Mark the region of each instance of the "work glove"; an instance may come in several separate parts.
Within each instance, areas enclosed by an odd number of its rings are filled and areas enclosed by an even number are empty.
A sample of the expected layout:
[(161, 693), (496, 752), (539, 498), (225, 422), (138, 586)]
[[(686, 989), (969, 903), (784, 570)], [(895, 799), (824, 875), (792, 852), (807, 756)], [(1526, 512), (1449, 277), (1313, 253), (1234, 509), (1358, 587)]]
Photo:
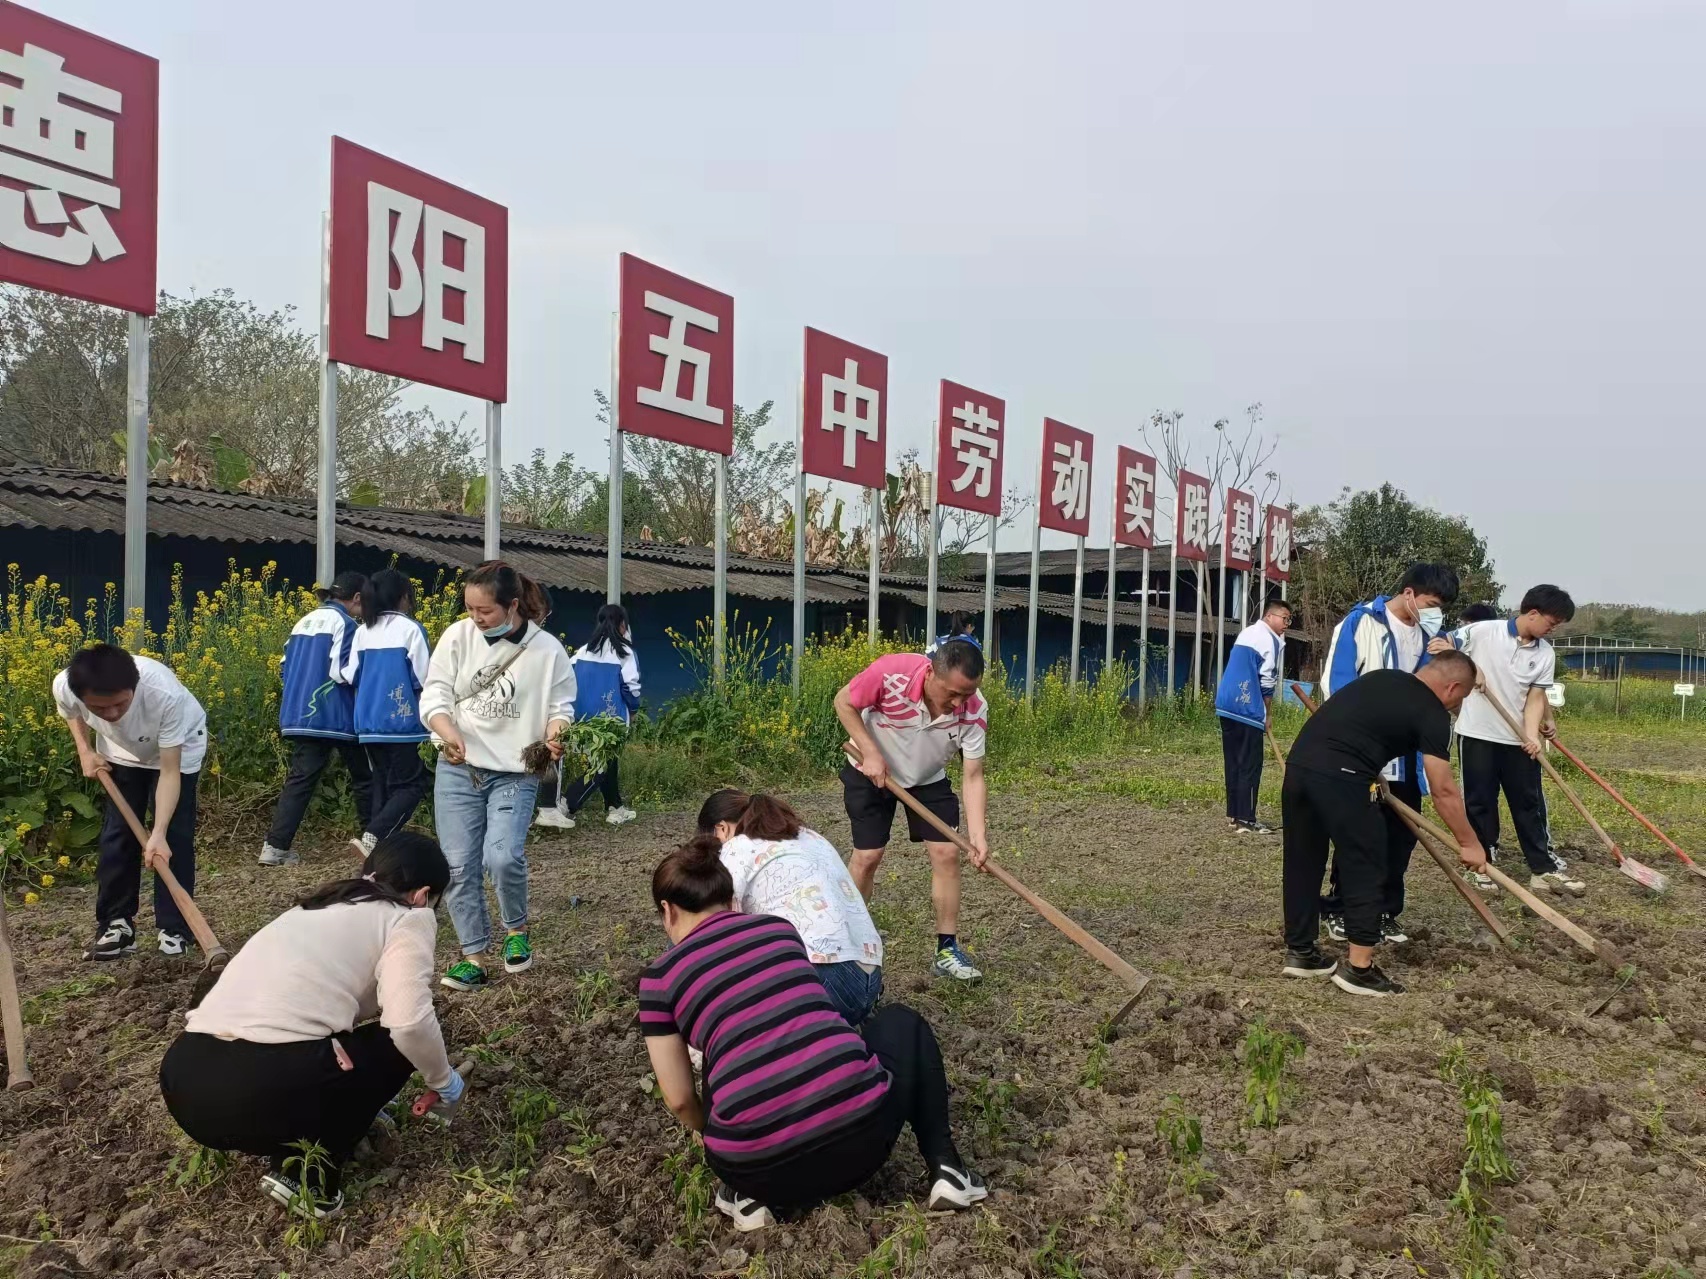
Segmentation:
[(449, 1124), (459, 1107), (466, 1093), (466, 1082), (456, 1070), (452, 1069), (448, 1083), (439, 1089), (430, 1091), (423, 1099), (428, 1099), (426, 1113), (440, 1123)]

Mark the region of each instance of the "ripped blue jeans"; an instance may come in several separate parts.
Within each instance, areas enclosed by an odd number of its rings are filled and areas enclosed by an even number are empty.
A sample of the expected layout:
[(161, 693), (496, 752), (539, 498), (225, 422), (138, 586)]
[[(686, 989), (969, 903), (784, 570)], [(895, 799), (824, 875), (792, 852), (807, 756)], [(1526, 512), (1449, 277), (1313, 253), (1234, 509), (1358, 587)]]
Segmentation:
[(524, 929), (528, 916), (525, 837), (535, 809), (538, 780), (529, 774), (492, 772), (446, 763), (441, 757), (435, 770), (434, 817), (438, 838), (451, 870), (445, 900), (464, 956), (485, 952), (491, 944), (491, 929), (483, 878), (491, 876), (505, 929)]

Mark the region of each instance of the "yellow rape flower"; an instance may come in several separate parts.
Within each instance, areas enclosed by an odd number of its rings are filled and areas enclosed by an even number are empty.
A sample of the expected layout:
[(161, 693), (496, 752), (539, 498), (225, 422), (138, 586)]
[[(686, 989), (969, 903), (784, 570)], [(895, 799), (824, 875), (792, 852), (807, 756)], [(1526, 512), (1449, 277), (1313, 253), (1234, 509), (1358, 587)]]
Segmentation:
[(49, 873), (43, 873), (40, 878), (41, 885), (45, 888), (49, 888), (53, 886), (54, 880), (54, 876)]
[(24, 893), (24, 905), (33, 905), (40, 901), (39, 895), (32, 891)]
[(57, 865), (62, 868), (69, 868), (71, 864), (70, 856), (62, 855), (57, 860)]

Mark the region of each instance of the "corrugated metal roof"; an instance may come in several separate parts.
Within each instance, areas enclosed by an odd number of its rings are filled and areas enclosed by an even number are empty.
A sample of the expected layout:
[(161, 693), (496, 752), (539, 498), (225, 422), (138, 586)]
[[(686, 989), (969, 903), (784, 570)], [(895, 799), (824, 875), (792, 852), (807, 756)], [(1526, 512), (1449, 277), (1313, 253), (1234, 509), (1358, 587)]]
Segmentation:
[[(317, 513), (312, 499), (252, 496), (150, 480), (148, 511), (150, 536), (244, 543), (314, 544)], [(115, 476), (23, 466), (0, 466), (0, 523), (28, 528), (124, 533), (124, 480)], [(357, 507), (339, 503), (337, 533), (339, 544), (368, 547), (460, 571), (483, 560), (483, 520), (444, 512)], [(595, 535), (504, 524), (501, 533), (504, 558), (521, 571), (553, 588), (603, 593), (606, 583), (605, 538)], [(650, 542), (624, 542), (623, 590), (639, 595), (711, 588), (712, 550)], [(793, 562), (729, 555), (728, 590), (731, 596), (775, 601), (793, 598)], [(863, 572), (809, 567), (806, 594), (812, 602), (863, 605), (869, 585)], [(956, 579), (938, 587), (939, 610), (983, 611), (982, 582)], [(891, 573), (881, 578), (881, 593), (924, 607), (928, 597), (924, 578)], [(997, 586), (997, 612), (1025, 611), (1028, 607), (1027, 589)], [(1039, 609), (1058, 616), (1071, 617), (1071, 595), (1041, 592)], [(1085, 598), (1082, 615), (1086, 624), (1103, 625), (1106, 601)], [(1116, 608), (1117, 623), (1136, 627), (1140, 614), (1137, 604), (1122, 602)], [(1179, 630), (1190, 634), (1195, 618), (1181, 616)], [(1165, 615), (1151, 609), (1151, 625)], [(998, 553), (998, 568), (1010, 556)]]

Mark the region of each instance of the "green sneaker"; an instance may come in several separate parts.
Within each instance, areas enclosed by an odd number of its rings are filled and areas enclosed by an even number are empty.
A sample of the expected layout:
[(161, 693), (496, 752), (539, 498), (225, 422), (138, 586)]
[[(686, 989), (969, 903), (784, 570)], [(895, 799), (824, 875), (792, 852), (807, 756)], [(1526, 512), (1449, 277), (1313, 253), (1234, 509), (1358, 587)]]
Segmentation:
[(466, 992), (478, 991), (488, 985), (489, 980), (483, 967), (470, 959), (464, 958), (453, 964), (441, 980), (441, 984), (451, 989)]
[(531, 967), (532, 959), (530, 943), (528, 934), (524, 932), (506, 936), (503, 949), (505, 971), (512, 974), (525, 971)]

